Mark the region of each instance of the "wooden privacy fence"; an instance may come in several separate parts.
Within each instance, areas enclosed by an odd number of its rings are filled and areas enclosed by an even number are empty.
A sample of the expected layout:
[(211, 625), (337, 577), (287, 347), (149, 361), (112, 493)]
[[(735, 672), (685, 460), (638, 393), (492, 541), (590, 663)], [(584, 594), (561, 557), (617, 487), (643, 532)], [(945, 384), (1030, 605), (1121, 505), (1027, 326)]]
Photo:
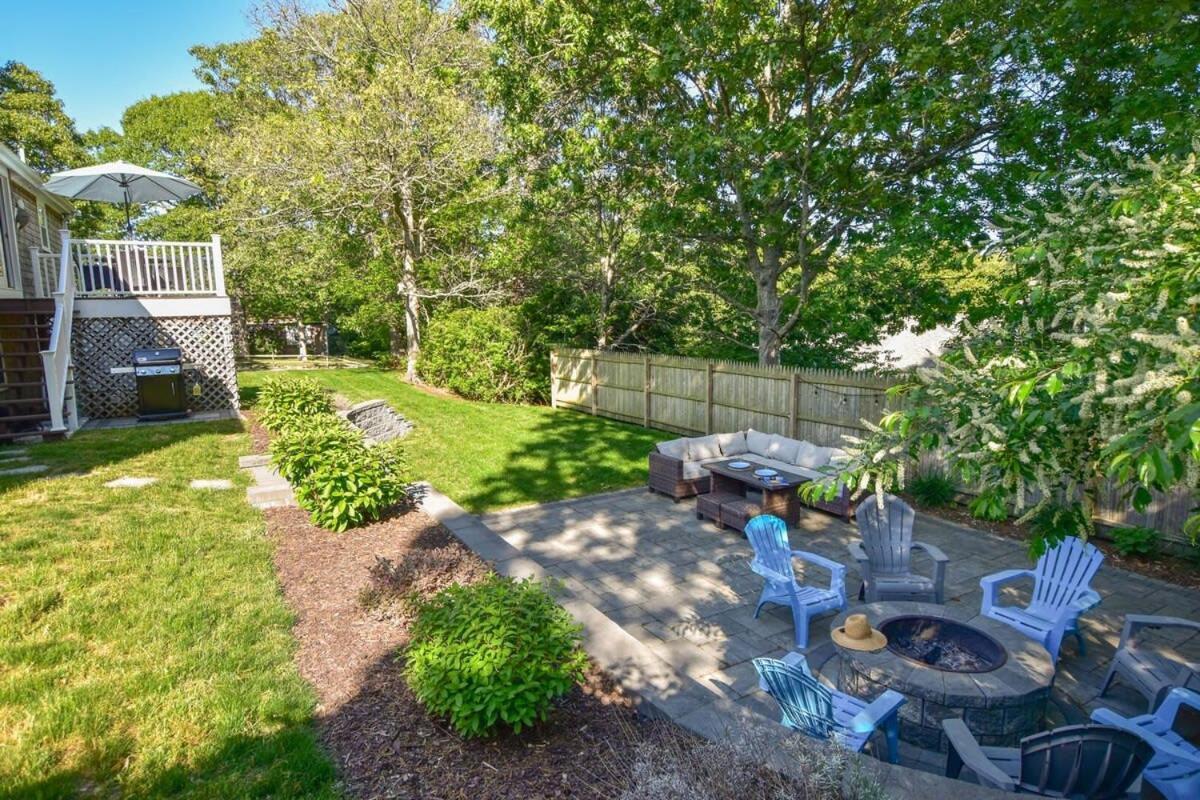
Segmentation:
[[(785, 367), (765, 367), (746, 363), (648, 354), (560, 348), (551, 352), (551, 405), (688, 435), (754, 429), (828, 446), (844, 446), (842, 435), (861, 435), (866, 431), (860, 420), (878, 421), (887, 405), (886, 390), (897, 378), (874, 373)], [(1145, 514), (1131, 510), (1123, 488), (1109, 484), (1101, 489), (1097, 519), (1108, 525), (1135, 525), (1155, 528), (1171, 541), (1187, 542), (1181, 528), (1196, 501), (1186, 490), (1156, 496)]]
[(876, 374), (788, 367), (765, 367), (738, 362), (592, 350), (558, 349), (551, 353), (551, 404), (688, 435), (695, 435), (752, 428), (830, 446), (841, 446), (843, 434), (857, 435), (864, 430), (860, 419), (877, 420), (883, 412), (891, 379)]

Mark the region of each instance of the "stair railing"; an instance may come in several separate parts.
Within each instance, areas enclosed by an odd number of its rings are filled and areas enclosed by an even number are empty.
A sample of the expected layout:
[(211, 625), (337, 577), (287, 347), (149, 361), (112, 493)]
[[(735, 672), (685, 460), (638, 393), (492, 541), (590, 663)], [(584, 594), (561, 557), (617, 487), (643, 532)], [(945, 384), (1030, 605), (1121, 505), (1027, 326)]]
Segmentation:
[(53, 295), (55, 305), (49, 347), (41, 352), (43, 362), (44, 376), (52, 430), (70, 432), (78, 427), (78, 417), (75, 409), (67, 407), (67, 391), (71, 373), (71, 343), (76, 287), (75, 269), (71, 259), (69, 230), (62, 230), (58, 278)]

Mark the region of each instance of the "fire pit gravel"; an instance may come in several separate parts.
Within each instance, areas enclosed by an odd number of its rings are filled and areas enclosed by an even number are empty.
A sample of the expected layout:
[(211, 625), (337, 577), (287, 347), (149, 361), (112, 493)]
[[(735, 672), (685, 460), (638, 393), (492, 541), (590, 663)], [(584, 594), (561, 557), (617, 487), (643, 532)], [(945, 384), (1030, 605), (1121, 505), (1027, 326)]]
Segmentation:
[(887, 650), (917, 663), (947, 672), (966, 673), (987, 672), (1001, 667), (1007, 659), (1006, 651), (995, 639), (977, 628), (944, 618), (919, 615), (905, 615), (889, 619), (880, 625), (880, 629), (888, 639)]

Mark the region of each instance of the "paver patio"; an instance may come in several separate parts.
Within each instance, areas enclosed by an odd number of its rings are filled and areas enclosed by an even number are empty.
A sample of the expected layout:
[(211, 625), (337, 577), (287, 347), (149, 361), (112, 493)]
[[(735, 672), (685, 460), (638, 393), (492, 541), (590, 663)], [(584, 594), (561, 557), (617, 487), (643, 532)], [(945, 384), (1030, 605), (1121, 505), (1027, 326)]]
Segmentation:
[[(773, 701), (759, 690), (751, 658), (782, 655), (794, 647), (790, 610), (767, 606), (757, 620), (752, 615), (763, 581), (749, 570), (750, 546), (741, 533), (695, 519), (694, 500), (678, 502), (637, 489), (483, 515), (484, 524), (563, 581), (569, 593), (594, 605), (671, 665), (708, 688), (771, 717), (779, 716)], [(1088, 652), (1080, 656), (1072, 639), (1065, 643), (1056, 678), (1051, 723), (1082, 721), (1095, 706), (1104, 705), (1125, 713), (1144, 711), (1144, 699), (1118, 681), (1105, 698), (1096, 698), (1128, 612), (1200, 619), (1200, 593), (1105, 565), (1092, 583), (1104, 601), (1080, 621)], [(946, 608), (965, 619), (978, 614), (981, 598), (980, 577), (994, 572), (1031, 565), (1023, 544), (918, 513), (914, 538), (937, 545), (950, 556), (946, 586)], [(790, 532), (791, 546), (847, 563), (847, 589), (851, 609), (858, 605), (858, 576), (845, 545), (858, 536), (855, 526), (820, 511), (807, 510)], [(807, 658), (825, 681), (835, 683), (839, 660), (829, 634), (833, 614), (812, 621)], [(1159, 646), (1191, 659), (1200, 658), (1200, 635), (1172, 632), (1159, 634)], [(902, 744), (903, 763), (938, 772), (945, 757)], [(828, 573), (795, 561), (800, 583), (828, 584)], [(919, 552), (914, 555), (917, 570), (930, 569)], [(1030, 586), (1008, 590), (1014, 601)]]

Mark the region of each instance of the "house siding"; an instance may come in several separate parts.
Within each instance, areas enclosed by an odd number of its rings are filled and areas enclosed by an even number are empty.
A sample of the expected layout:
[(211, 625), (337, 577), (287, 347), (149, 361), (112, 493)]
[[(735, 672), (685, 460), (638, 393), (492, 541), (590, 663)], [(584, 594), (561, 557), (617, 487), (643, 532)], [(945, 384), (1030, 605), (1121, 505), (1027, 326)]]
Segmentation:
[[(31, 248), (42, 248), (41, 231), (37, 215), (38, 193), (26, 184), (21, 177), (11, 170), (4, 170), (9, 182), (15, 214), (18, 209), (24, 209), (29, 215), (29, 220), (24, 227), (18, 228), (14, 217), (16, 255), (20, 273), (21, 293), (24, 298), (36, 297), (36, 285)], [(63, 214), (43, 200), (49, 225), (51, 250), (56, 253), (61, 252), (61, 243), (58, 231), (67, 224)]]

